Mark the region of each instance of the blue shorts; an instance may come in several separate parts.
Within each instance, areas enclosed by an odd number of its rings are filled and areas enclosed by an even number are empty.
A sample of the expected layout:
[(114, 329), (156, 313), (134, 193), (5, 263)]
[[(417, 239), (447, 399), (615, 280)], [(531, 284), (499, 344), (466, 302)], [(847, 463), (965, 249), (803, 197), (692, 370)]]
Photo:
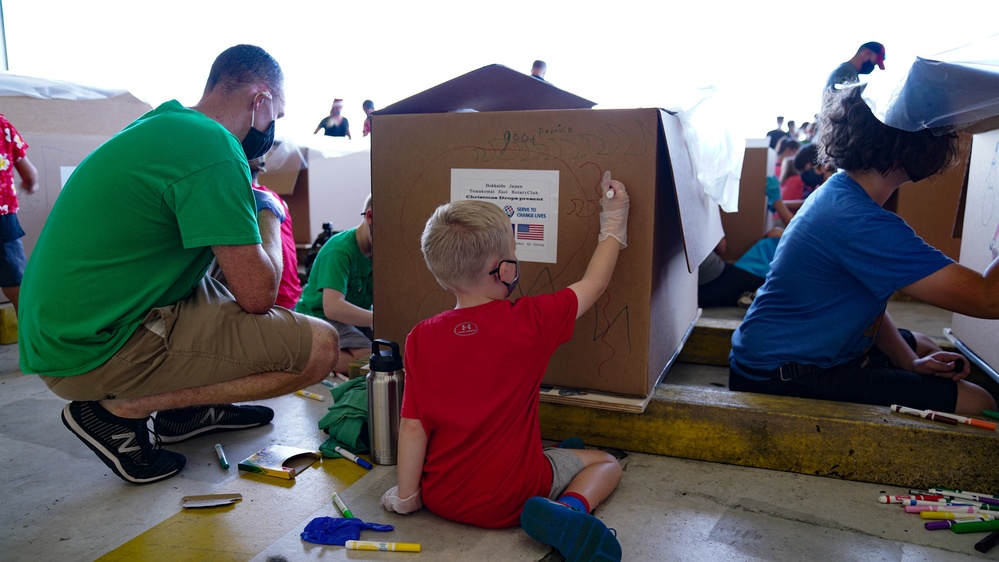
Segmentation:
[[(952, 379), (920, 374), (897, 368), (879, 351), (873, 350), (869, 355), (834, 367), (823, 369), (806, 365), (795, 365), (789, 369), (785, 367), (772, 371), (752, 369), (733, 363), (729, 378), (729, 390), (887, 406), (898, 404), (914, 408), (951, 412), (955, 410), (957, 399), (957, 383)], [(916, 346), (915, 337), (907, 330), (899, 330), (902, 336), (914, 351)], [(742, 376), (741, 372), (764, 380), (755, 380)]]
[(0, 287), (15, 287), (20, 286), (24, 271), (26, 260), (22, 239), (18, 238), (13, 240), (2, 243), (2, 249), (3, 253), (0, 259)]

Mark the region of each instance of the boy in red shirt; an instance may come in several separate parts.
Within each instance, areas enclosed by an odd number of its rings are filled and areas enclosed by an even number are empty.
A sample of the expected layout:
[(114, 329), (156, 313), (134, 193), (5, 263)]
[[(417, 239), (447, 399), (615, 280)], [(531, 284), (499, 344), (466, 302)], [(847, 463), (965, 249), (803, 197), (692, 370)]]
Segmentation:
[(427, 223), (421, 241), (424, 258), (440, 285), (456, 295), (457, 307), (419, 323), (408, 336), (405, 351), (406, 377), (399, 440), (398, 485), (385, 493), (381, 504), (388, 510), (406, 514), (425, 506), (432, 512), (447, 519), (488, 528), (506, 528), (520, 524), (532, 538), (555, 547), (569, 560), (620, 560), (621, 549), (614, 532), (589, 513), (617, 487), (623, 471), (614, 456), (598, 450), (541, 447), (538, 389), (550, 358), (557, 347), (571, 338), (576, 320), (592, 306), (607, 287), (621, 249), (625, 246), (629, 198), (624, 186), (606, 173), (601, 187), (600, 240), (582, 279), (557, 293), (508, 300), (520, 276), (510, 220), (496, 204), (479, 201), (460, 201), (439, 207)]

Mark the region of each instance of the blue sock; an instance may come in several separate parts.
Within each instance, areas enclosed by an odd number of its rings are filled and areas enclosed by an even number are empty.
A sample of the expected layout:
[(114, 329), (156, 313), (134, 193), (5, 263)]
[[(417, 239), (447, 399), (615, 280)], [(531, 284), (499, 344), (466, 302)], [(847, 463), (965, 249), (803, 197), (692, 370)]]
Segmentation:
[(555, 501), (566, 505), (571, 508), (584, 513), (588, 513), (588, 507), (584, 499), (576, 493), (569, 493), (561, 496)]

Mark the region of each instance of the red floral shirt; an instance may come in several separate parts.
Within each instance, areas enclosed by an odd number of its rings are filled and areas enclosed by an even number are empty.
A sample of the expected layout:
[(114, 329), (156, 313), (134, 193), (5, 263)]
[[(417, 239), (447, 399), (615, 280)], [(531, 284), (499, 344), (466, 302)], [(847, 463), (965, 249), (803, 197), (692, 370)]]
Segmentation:
[(0, 113), (0, 215), (15, 213), (18, 211), (18, 203), (16, 189), (14, 181), (14, 164), (24, 158), (28, 147), (15, 128), (4, 116)]

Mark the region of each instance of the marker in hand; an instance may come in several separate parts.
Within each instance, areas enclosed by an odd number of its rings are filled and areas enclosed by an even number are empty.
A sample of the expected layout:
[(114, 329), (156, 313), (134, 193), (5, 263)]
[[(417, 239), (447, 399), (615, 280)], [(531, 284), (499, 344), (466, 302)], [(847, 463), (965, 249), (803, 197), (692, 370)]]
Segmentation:
[(611, 173), (609, 170), (605, 172), (602, 182), (602, 187), (605, 192), (605, 196), (609, 199), (612, 199), (615, 195), (615, 190), (611, 186)]

